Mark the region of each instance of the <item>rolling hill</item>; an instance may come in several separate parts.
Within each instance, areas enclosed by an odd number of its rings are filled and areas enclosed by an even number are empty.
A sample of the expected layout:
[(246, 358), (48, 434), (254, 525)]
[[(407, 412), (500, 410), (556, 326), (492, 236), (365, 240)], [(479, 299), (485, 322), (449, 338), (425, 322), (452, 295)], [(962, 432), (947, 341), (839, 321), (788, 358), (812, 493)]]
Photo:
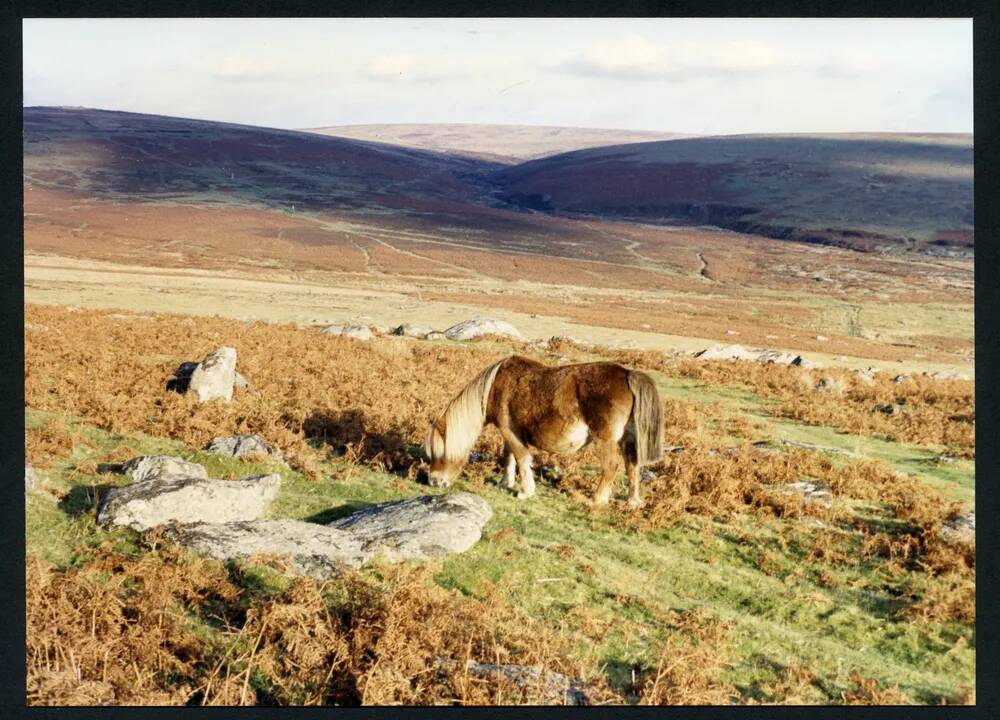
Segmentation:
[(24, 111), (24, 171), (26, 184), (96, 196), (147, 201), (192, 201), (203, 203), (262, 203), (307, 209), (362, 209), (368, 212), (418, 206), (427, 199), (468, 201), (474, 194), (473, 186), (461, 178), (484, 169), (482, 162), (396, 146), (283, 130), (142, 114), (78, 108), (27, 107)]
[(971, 256), (974, 247), (973, 144), (971, 135), (907, 135), (845, 134), (839, 135), (735, 136), (694, 138), (580, 150), (498, 170), (492, 177), (502, 189), (500, 197), (512, 204), (538, 211), (618, 218), (653, 223), (711, 225), (743, 233), (874, 251), (913, 249), (951, 256)]
[(306, 131), (324, 135), (388, 143), (405, 147), (448, 153), (458, 156), (507, 164), (513, 164), (575, 150), (611, 145), (668, 140), (691, 136), (663, 132), (571, 127), (488, 124), (368, 124), (311, 128)]

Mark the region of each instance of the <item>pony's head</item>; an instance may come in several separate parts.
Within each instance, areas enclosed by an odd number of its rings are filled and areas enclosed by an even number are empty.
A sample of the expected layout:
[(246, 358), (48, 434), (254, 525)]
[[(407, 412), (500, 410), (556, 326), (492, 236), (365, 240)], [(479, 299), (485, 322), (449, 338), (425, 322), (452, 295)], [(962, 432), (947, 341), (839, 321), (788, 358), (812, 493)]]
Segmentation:
[(492, 383), (503, 360), (483, 370), (451, 401), (443, 413), (430, 425), (425, 441), (425, 453), (430, 464), (428, 479), (430, 485), (447, 487), (461, 471), (467, 461), (468, 455), (481, 431), (485, 420), (487, 403)]
[(461, 471), (466, 461), (466, 455), (455, 457), (449, 457), (447, 450), (447, 442), (448, 430), (445, 416), (443, 415), (430, 424), (425, 442), (425, 450), (429, 463), (428, 482), (432, 486), (448, 487), (452, 481)]

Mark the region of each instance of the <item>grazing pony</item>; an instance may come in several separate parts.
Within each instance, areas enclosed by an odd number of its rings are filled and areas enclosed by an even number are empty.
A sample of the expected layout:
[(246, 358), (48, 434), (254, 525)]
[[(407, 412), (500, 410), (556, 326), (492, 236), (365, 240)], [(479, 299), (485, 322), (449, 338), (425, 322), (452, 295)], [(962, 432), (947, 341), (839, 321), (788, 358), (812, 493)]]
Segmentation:
[(429, 483), (435, 486), (447, 486), (463, 467), (486, 422), (495, 424), (503, 437), (506, 466), (504, 488), (515, 490), (515, 469), (520, 479), (519, 500), (536, 494), (529, 447), (555, 453), (574, 452), (593, 441), (600, 457), (601, 477), (594, 498), (594, 505), (608, 504), (619, 465), (619, 450), (623, 457), (630, 486), (629, 506), (640, 506), (640, 466), (662, 458), (663, 419), (659, 394), (653, 381), (647, 374), (605, 361), (554, 367), (514, 354), (484, 369), (450, 402), (442, 414), (429, 426), (424, 449), (430, 462)]

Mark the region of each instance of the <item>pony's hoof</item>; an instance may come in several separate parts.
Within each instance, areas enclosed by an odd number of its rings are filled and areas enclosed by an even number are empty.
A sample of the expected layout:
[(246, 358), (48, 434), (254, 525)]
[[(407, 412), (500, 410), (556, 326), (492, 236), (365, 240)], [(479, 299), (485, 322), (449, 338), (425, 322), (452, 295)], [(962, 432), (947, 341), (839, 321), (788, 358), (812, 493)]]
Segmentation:
[(591, 504), (594, 507), (604, 507), (608, 505), (610, 501), (610, 497), (596, 497), (592, 499)]
[(532, 497), (536, 494), (533, 492), (528, 493), (521, 491), (517, 493), (516, 498), (519, 500), (524, 500)]
[(626, 504), (629, 508), (633, 509), (637, 509), (642, 507), (642, 503), (641, 499), (637, 498), (629, 498)]

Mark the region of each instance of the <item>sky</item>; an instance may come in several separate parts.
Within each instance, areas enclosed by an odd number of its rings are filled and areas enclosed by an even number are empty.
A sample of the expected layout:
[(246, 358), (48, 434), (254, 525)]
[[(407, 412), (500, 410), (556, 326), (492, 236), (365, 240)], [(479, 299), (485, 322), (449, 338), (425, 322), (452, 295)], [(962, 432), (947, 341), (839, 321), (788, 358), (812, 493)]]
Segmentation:
[(972, 132), (972, 21), (961, 19), (221, 19), (25, 19), (23, 25), (24, 105), (86, 106), (292, 129), (367, 123), (491, 123), (613, 128), (703, 134), (872, 131), (893, 132)]

